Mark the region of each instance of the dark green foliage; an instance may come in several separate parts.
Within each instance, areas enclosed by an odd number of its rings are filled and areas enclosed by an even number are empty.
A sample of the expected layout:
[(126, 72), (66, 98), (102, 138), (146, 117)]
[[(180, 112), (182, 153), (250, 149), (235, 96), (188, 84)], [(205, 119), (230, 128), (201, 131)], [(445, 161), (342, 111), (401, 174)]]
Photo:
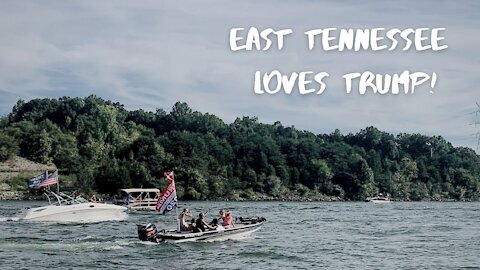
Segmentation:
[(0, 131), (0, 161), (2, 161), (6, 160), (11, 157), (18, 154), (19, 150), (19, 147), (14, 137), (11, 136)]
[(369, 126), (356, 134), (342, 135), (338, 129), (329, 134), (315, 134), (290, 127), (284, 127), (279, 121), (271, 125), (259, 123), (256, 117), (241, 117), (228, 125), (216, 116), (195, 111), (185, 103), (177, 102), (168, 114), (162, 108), (150, 113), (142, 110), (126, 111), (122, 105), (93, 96), (84, 98), (37, 99), (26, 102), (19, 100), (8, 117), (0, 118), (0, 159), (4, 160), (17, 154), (41, 163), (54, 163), (68, 178), (68, 186), (81, 189), (85, 192), (96, 191), (107, 194), (116, 193), (120, 188), (139, 187), (151, 187), (164, 188), (167, 182), (162, 179), (165, 170), (175, 170), (178, 194), (181, 199), (256, 198), (260, 196), (271, 196), (277, 198), (293, 198), (297, 196), (315, 199), (325, 199), (362, 200), (379, 192), (391, 194), (394, 198), (404, 200), (441, 200), (445, 199), (476, 200), (480, 198), (480, 158), (473, 150), (466, 148), (456, 148), (440, 137), (430, 137), (418, 134), (403, 134), (396, 136)]

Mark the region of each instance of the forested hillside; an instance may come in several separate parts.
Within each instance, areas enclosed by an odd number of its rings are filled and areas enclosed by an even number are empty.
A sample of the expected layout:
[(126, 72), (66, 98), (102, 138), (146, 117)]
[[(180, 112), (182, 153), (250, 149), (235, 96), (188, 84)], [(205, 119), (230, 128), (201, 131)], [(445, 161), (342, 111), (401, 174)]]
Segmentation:
[(272, 125), (259, 123), (256, 117), (241, 117), (228, 125), (215, 115), (194, 111), (185, 103), (177, 102), (168, 114), (163, 108), (153, 112), (126, 110), (122, 104), (106, 101), (95, 96), (84, 98), (36, 99), (28, 102), (18, 101), (9, 115), (0, 119), (0, 160), (17, 155), (42, 163), (54, 163), (60, 170), (60, 181), (65, 186), (80, 189), (85, 192), (95, 191), (107, 194), (115, 194), (119, 188), (136, 187), (162, 187), (166, 184), (162, 177), (165, 170), (174, 169), (178, 196), (182, 199), (256, 198), (260, 196), (274, 198), (292, 198), (359, 200), (379, 192), (388, 193), (395, 199), (408, 200), (441, 200), (445, 199), (466, 200), (477, 200), (480, 196), (480, 158), (472, 149), (453, 146), (441, 137), (430, 137), (417, 134), (406, 134), (394, 135), (380, 131), (374, 127), (368, 127), (355, 134), (343, 135), (337, 130), (329, 134), (317, 134), (283, 126), (279, 121)]

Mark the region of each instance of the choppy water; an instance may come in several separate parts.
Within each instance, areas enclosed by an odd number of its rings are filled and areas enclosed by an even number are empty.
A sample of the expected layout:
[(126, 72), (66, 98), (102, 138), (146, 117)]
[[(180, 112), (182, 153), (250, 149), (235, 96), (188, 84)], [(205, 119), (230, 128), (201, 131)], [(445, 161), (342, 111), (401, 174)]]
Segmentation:
[(129, 218), (122, 222), (109, 222), (84, 225), (34, 224), (23, 221), (5, 221), (5, 217), (12, 217), (18, 209), (34, 205), (40, 202), (0, 202), (0, 269), (202, 269), (480, 269), (480, 203), (456, 203), (396, 202), (386, 205), (379, 205), (371, 203), (265, 202), (182, 202), (182, 207), (188, 207), (196, 213), (203, 209), (210, 209), (210, 217), (221, 208), (229, 208), (235, 215), (250, 216), (265, 216), (269, 222), (251, 237), (243, 240), (212, 243), (156, 244), (146, 244), (137, 240), (135, 223), (155, 222), (158, 227), (175, 227), (174, 216), (159, 216), (153, 213), (130, 214)]

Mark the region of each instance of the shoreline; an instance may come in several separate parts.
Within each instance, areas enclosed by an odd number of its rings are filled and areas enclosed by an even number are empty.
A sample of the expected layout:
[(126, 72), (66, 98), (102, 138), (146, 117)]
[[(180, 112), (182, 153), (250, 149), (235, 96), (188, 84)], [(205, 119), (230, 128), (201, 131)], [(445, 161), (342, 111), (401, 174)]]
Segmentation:
[(41, 195), (37, 195), (31, 194), (27, 191), (0, 191), (0, 201), (34, 201), (43, 200), (45, 196)]
[[(362, 200), (344, 200), (337, 197), (330, 197), (323, 199), (316, 199), (306, 198), (295, 196), (284, 198), (278, 198), (266, 196), (260, 196), (257, 198), (220, 198), (216, 200), (194, 200), (199, 201), (240, 202), (246, 202), (250, 201), (255, 202), (255, 201), (262, 202), (270, 201), (275, 202), (365, 202)], [(42, 201), (46, 198), (42, 195), (34, 195), (27, 191), (0, 191), (0, 201)], [(479, 202), (480, 200), (463, 200), (447, 199), (443, 199), (435, 200), (429, 199), (427, 200), (414, 201), (410, 200), (392, 200), (392, 202)], [(111, 201), (110, 199), (105, 201)]]

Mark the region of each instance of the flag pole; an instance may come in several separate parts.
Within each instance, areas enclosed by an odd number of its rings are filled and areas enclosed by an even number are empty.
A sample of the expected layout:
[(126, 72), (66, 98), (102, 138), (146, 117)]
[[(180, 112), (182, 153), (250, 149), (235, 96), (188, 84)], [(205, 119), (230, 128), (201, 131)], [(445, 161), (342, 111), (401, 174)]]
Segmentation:
[[(176, 216), (175, 214), (177, 221), (177, 231), (180, 232), (181, 230), (180, 221), (178, 213), (178, 200), (175, 195), (176, 202), (175, 205), (175, 210)], [(175, 182), (173, 179), (174, 189), (176, 190)], [(172, 173), (174, 176), (174, 173), (172, 169)]]
[(177, 222), (177, 231), (179, 232), (181, 231), (180, 222), (180, 221), (177, 208), (178, 208), (176, 204), (175, 207)]
[[(48, 170), (45, 171), (44, 181), (46, 181), (48, 178)], [(48, 187), (45, 187), (45, 189), (48, 188), (49, 193), (51, 190), (50, 186), (46, 186)]]
[(57, 175), (57, 194), (61, 193), (59, 191), (59, 180), (58, 169), (56, 170), (57, 174), (56, 177)]

